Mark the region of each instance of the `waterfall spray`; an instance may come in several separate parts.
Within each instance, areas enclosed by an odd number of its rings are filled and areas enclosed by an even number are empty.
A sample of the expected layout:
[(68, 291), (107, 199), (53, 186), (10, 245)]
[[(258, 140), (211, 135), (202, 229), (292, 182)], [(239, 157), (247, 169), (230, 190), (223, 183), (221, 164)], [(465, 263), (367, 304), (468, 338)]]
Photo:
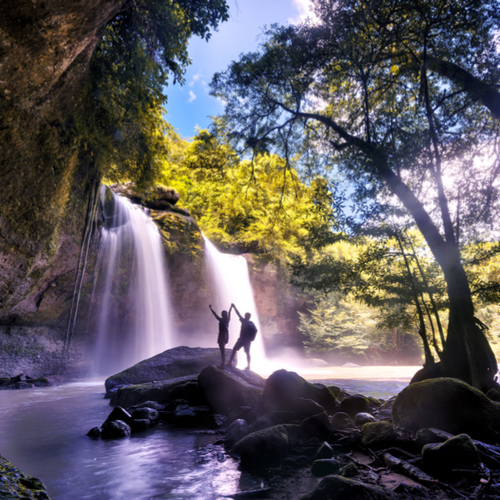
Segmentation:
[[(214, 286), (215, 294), (212, 303), (218, 314), (223, 310), (229, 310), (231, 302), (235, 304), (242, 316), (247, 312), (251, 313), (251, 319), (259, 329), (256, 339), (251, 344), (252, 370), (257, 371), (266, 364), (266, 358), (262, 333), (257, 310), (249, 277), (247, 261), (244, 257), (222, 253), (203, 235), (205, 243), (205, 249), (208, 271)], [(232, 348), (239, 336), (240, 322), (234, 311), (230, 323), (228, 348)], [(246, 364), (245, 353), (241, 349), (238, 354), (238, 367), (242, 369)]]
[[(113, 194), (112, 212), (106, 214), (106, 225), (102, 231), (98, 262), (101, 266), (99, 272), (101, 293), (96, 293), (96, 298), (100, 298), (100, 303), (95, 305), (94, 325), (96, 336), (94, 359), (94, 367), (97, 372), (103, 374), (116, 372), (174, 346), (173, 326), (165, 259), (159, 230), (141, 206), (134, 205), (127, 199)], [(104, 189), (100, 194), (104, 203)]]

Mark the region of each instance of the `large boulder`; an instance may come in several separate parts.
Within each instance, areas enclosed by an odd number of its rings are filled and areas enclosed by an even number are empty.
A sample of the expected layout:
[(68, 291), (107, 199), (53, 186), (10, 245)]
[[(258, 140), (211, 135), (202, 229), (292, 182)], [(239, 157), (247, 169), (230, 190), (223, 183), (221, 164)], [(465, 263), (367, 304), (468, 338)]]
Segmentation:
[(261, 412), (264, 413), (275, 410), (279, 410), (286, 411), (293, 410), (298, 398), (308, 399), (315, 402), (327, 411), (332, 412), (338, 408), (338, 403), (334, 394), (325, 386), (321, 384), (311, 384), (301, 377), (296, 373), (282, 369), (275, 372), (267, 379), (260, 406)]
[(478, 451), (472, 439), (466, 434), (460, 434), (449, 439), (442, 443), (433, 443), (427, 444), (423, 447), (422, 452), (423, 461), (427, 471), (437, 477), (445, 477), (455, 469), (461, 470), (466, 469), (479, 469), (481, 463), (481, 459)]
[(140, 404), (145, 402), (152, 401), (162, 404), (167, 404), (178, 397), (172, 391), (177, 387), (190, 382), (196, 382), (196, 378), (193, 378), (193, 374), (188, 376), (180, 377), (164, 381), (119, 387), (113, 393), (111, 397), (110, 405), (115, 406), (119, 405), (123, 407), (128, 407)]
[[(108, 378), (105, 382), (106, 393), (109, 398), (114, 389), (120, 386), (124, 386), (156, 382), (182, 377), (189, 375), (197, 375), (204, 368), (209, 365), (216, 365), (220, 364), (220, 352), (218, 348), (193, 348), (182, 346), (167, 350), (151, 358), (144, 360), (125, 370)], [(227, 350), (227, 355), (231, 355), (231, 350)]]
[(257, 405), (262, 393), (265, 382), (263, 378), (253, 372), (234, 369), (230, 371), (224, 371), (219, 369), (214, 366), (208, 366), (201, 371), (198, 377), (198, 384), (208, 405), (214, 413), (229, 415), (232, 410), (242, 406), (248, 406), (252, 407)]
[(489, 442), (500, 443), (500, 404), (491, 400), (478, 390), (457, 379), (449, 378), (437, 378), (411, 384), (398, 395), (392, 407), (393, 420), (395, 424), (406, 429), (414, 431), (425, 428), (437, 428), (455, 435), (465, 433), (475, 439)]
[(241, 465), (245, 468), (259, 468), (267, 465), (286, 456), (292, 445), (286, 427), (282, 425), (278, 425), (251, 433), (239, 440), (234, 446), (232, 451), (241, 458)]

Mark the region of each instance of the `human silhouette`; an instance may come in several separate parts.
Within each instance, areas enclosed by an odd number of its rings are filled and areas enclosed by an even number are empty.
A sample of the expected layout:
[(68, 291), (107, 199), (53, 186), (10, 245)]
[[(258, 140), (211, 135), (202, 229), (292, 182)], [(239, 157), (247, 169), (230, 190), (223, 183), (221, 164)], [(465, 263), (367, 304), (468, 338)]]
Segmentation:
[(220, 367), (223, 371), (225, 368), (225, 346), (228, 342), (229, 338), (229, 333), (228, 329), (230, 320), (232, 305), (229, 311), (223, 310), (220, 317), (216, 314), (211, 305), (208, 305), (211, 311), (219, 323), (219, 329), (218, 340), (217, 340), (221, 354), (221, 363)]
[(234, 304), (231, 304), (231, 306), (236, 312), (241, 322), (240, 335), (236, 343), (233, 348), (230, 359), (228, 365), (231, 366), (236, 352), (243, 347), (247, 357), (247, 365), (246, 370), (250, 370), (251, 357), (250, 354), (250, 347), (251, 343), (255, 338), (256, 332), (257, 334), (257, 329), (252, 321), (250, 321), (251, 314), (247, 312), (244, 317), (240, 314), (238, 310)]

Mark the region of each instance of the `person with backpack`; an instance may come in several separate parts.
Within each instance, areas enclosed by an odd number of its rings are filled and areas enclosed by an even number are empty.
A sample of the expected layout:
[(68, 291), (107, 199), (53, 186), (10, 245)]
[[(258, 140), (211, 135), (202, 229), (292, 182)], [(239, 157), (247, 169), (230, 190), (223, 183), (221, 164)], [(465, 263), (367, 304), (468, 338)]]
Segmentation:
[(219, 323), (218, 343), (221, 354), (222, 363), (220, 367), (223, 371), (225, 368), (225, 346), (229, 340), (229, 331), (228, 331), (231, 314), (232, 305), (229, 311), (223, 310), (220, 317), (216, 314), (211, 305), (208, 305), (211, 311)]
[(247, 312), (244, 317), (240, 314), (238, 310), (234, 304), (231, 304), (231, 308), (234, 308), (241, 322), (241, 326), (240, 335), (236, 343), (233, 348), (230, 359), (227, 366), (232, 366), (232, 362), (237, 351), (243, 347), (247, 357), (247, 365), (246, 370), (250, 370), (250, 361), (251, 363), (250, 348), (251, 343), (255, 338), (257, 333), (257, 329), (254, 323), (250, 320), (251, 314)]

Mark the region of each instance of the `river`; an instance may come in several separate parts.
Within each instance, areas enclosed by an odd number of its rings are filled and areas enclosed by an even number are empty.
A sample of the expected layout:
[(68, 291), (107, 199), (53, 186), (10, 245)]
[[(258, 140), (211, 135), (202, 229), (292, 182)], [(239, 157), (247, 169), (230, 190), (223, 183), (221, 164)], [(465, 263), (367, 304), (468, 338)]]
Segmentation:
[[(173, 431), (161, 426), (133, 435), (130, 439), (114, 440), (92, 440), (85, 435), (90, 428), (101, 425), (111, 410), (108, 400), (103, 399), (104, 391), (103, 380), (92, 379), (46, 388), (14, 391), (0, 391), (0, 454), (25, 472), (43, 480), (52, 500), (131, 500), (164, 499), (221, 500), (236, 492), (260, 487), (255, 478), (242, 474), (237, 468), (237, 462), (226, 455), (217, 435), (195, 434), (177, 430)], [(341, 367), (298, 370), (307, 379), (339, 386), (351, 393), (360, 393), (380, 398), (387, 398), (399, 392), (419, 367)]]

